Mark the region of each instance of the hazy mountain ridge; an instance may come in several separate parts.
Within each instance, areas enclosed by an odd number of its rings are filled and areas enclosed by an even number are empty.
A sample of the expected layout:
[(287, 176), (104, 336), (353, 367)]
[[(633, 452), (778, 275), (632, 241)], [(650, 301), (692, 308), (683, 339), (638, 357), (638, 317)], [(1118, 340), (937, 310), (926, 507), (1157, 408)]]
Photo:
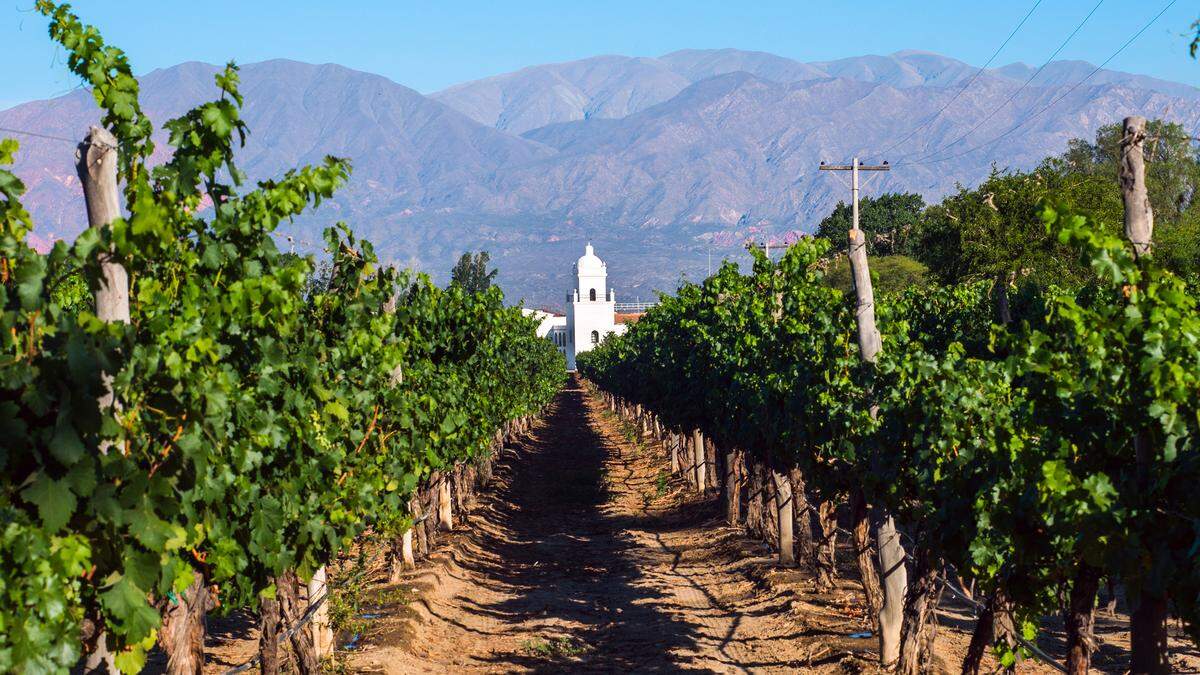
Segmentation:
[[(424, 96), (386, 78), (337, 66), (278, 60), (246, 65), (242, 72), (246, 120), (253, 132), (238, 161), (254, 180), (275, 176), (296, 164), (318, 162), (327, 153), (351, 158), (355, 168), (351, 184), (317, 214), (289, 227), (302, 241), (315, 242), (320, 227), (341, 218), (372, 239), (387, 258), (442, 274), (463, 249), (491, 249), (510, 293), (559, 304), (569, 267), (586, 237), (608, 261), (621, 296), (674, 287), (682, 270), (702, 277), (710, 245), (719, 259), (744, 238), (810, 229), (846, 192), (841, 184), (816, 170), (820, 160), (843, 161), (856, 154), (873, 161), (890, 159), (896, 169), (867, 185), (867, 191), (913, 190), (933, 199), (985, 177), (993, 163), (1025, 169), (1062, 148), (1070, 137), (1090, 137), (1097, 126), (1129, 114), (1166, 115), (1193, 128), (1200, 126), (1200, 89), (1140, 76), (1103, 70), (1085, 85), (1069, 88), (1095, 68), (1075, 61), (1051, 64), (1007, 106), (1000, 107), (1034, 70), (1019, 63), (986, 72), (959, 93), (977, 69), (934, 53), (910, 52), (807, 64), (769, 54), (734, 50), (686, 50), (655, 59), (611, 56), (533, 67)], [(84, 223), (69, 143), (23, 137), (16, 170), (30, 188), (28, 201), (42, 236), (72, 237)], [(189, 62), (142, 77), (144, 107), (157, 124), (216, 94), (211, 78), (217, 66)], [(0, 112), (0, 125), (77, 138), (98, 116), (88, 92), (80, 91), (49, 101), (33, 102)], [(992, 148), (956, 156), (1063, 95), (1061, 102)], [(943, 162), (911, 163), (960, 135), (988, 115), (993, 116), (962, 143), (928, 156)], [(885, 157), (878, 154), (957, 96), (952, 106)]]
[[(547, 125), (600, 117), (619, 118), (669, 99), (691, 84), (719, 75), (743, 71), (765, 80), (782, 83), (831, 78), (843, 78), (904, 88), (921, 86), (949, 87), (962, 85), (973, 79), (1023, 83), (1038, 69), (1019, 62), (978, 73), (978, 68), (949, 57), (918, 50), (907, 50), (888, 55), (870, 55), (818, 62), (802, 62), (768, 53), (733, 49), (681, 50), (655, 58), (610, 56), (532, 67), (497, 76), (460, 84), (431, 95), (482, 123), (519, 134)], [(1093, 84), (1120, 84), (1200, 100), (1200, 89), (1151, 77), (1100, 69), (1088, 81)], [(1047, 64), (1031, 83), (1033, 87), (1069, 86), (1089, 75), (1096, 67), (1082, 61), (1058, 61)], [(618, 75), (627, 104), (619, 107), (608, 105), (612, 76), (596, 72), (605, 69)], [(544, 86), (549, 77), (557, 86)]]

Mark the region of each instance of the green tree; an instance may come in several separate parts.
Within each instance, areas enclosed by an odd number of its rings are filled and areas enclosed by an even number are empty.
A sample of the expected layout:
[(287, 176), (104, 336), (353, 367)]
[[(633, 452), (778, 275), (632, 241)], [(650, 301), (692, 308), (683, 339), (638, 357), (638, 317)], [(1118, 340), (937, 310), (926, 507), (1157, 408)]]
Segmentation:
[[(881, 256), (870, 261), (870, 269), (873, 288), (880, 293), (890, 293), (904, 290), (911, 287), (925, 286), (928, 282), (928, 268), (917, 260), (903, 255)], [(847, 293), (853, 290), (853, 282), (848, 257), (840, 256), (831, 263), (826, 273), (825, 282), (832, 287)]]
[(1160, 264), (1186, 278), (1194, 278), (1200, 275), (1200, 208), (1191, 208), (1178, 219), (1160, 224), (1156, 224), (1154, 254)]
[(1122, 205), (1119, 192), (1112, 177), (1093, 173), (1078, 174), (1065, 171), (1058, 165), (1045, 165), (1030, 173), (994, 170), (988, 179), (974, 189), (963, 188), (926, 212), (915, 240), (916, 256), (938, 280), (948, 283), (989, 278), (996, 279), (1031, 278), (1052, 283), (1072, 283), (1090, 277), (1090, 272), (1067, 248), (1049, 235), (1040, 216), (1041, 201), (1052, 196), (1061, 202), (1076, 206), (1102, 223), (1121, 223)]
[[(867, 197), (860, 200), (860, 228), (865, 232), (869, 254), (883, 256), (912, 254), (913, 234), (916, 230), (926, 203), (920, 195), (911, 193), (884, 193), (877, 197)], [(828, 239), (833, 243), (832, 251), (844, 251), (852, 220), (852, 210), (849, 204), (840, 201), (832, 213), (819, 223), (815, 236)]]
[[(1121, 149), (1121, 124), (1108, 124), (1098, 130), (1094, 141), (1073, 138), (1063, 154), (1045, 159), (1033, 172), (993, 170), (988, 179), (973, 189), (963, 188), (927, 210), (915, 232), (907, 238), (916, 258), (928, 266), (935, 279), (948, 283), (985, 278), (1030, 279), (1038, 283), (1077, 284), (1090, 277), (1090, 270), (1047, 232), (1039, 217), (1043, 200), (1049, 199), (1086, 216), (1113, 235), (1119, 232), (1123, 218), (1123, 205), (1117, 180)], [(1192, 141), (1179, 125), (1156, 120), (1148, 123), (1149, 140), (1145, 145), (1148, 188), (1156, 221), (1156, 252), (1167, 268), (1188, 277), (1199, 269), (1195, 236), (1200, 218), (1200, 208), (1194, 196), (1200, 187), (1200, 164)]]
[[(1189, 209), (1200, 186), (1200, 167), (1197, 150), (1188, 131), (1180, 124), (1157, 119), (1147, 122), (1147, 141), (1144, 145), (1147, 187), (1156, 219), (1164, 221), (1176, 219)], [(1046, 160), (1043, 166), (1069, 174), (1086, 175), (1102, 175), (1116, 190), (1113, 177), (1117, 175), (1121, 156), (1122, 124), (1118, 122), (1101, 126), (1092, 142), (1081, 139), (1069, 140), (1067, 152), (1058, 157)]]
[(489, 271), (487, 268), (490, 261), (490, 255), (486, 250), (475, 254), (468, 252), (463, 253), (451, 271), (451, 283), (459, 285), (469, 293), (482, 293), (492, 286), (493, 281), (498, 272), (495, 268)]

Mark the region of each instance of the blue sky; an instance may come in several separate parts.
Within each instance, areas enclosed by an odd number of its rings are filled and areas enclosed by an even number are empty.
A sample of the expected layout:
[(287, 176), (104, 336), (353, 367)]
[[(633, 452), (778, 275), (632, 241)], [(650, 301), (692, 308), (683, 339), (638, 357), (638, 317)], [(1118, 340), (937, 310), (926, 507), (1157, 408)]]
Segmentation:
[[(820, 60), (905, 49), (926, 49), (982, 66), (1035, 0), (910, 2), (859, 0), (853, 2), (661, 0), (458, 2), (210, 0), (201, 3), (178, 0), (76, 0), (76, 11), (129, 53), (138, 73), (190, 60), (250, 62), (279, 57), (322, 63), (333, 62), (383, 75), (422, 92), (535, 64), (606, 54), (655, 56), (675, 49), (733, 47), (766, 51), (801, 60)], [(18, 0), (0, 9), (0, 49), (6, 69), (0, 89), (0, 108), (64, 93), (76, 84), (45, 32), (45, 20), (28, 9), (33, 0)], [(1200, 85), (1200, 65), (1188, 58), (1186, 32), (1200, 13), (1196, 0), (1179, 0), (1109, 67)], [(1059, 57), (1101, 62), (1170, 0), (1107, 0)], [(993, 65), (1021, 61), (1039, 65), (1097, 2), (1093, 0), (1044, 0)]]

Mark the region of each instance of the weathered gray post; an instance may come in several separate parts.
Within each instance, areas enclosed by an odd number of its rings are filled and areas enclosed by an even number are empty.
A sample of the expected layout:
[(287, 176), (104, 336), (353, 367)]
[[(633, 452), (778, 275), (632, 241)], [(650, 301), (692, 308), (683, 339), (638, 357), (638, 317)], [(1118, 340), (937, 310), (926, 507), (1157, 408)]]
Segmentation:
[(693, 430), (692, 439), (693, 446), (692, 459), (694, 472), (693, 478), (697, 491), (705, 493), (705, 455), (703, 435), (698, 428)]
[[(76, 169), (81, 182), (90, 228), (102, 228), (121, 216), (121, 205), (117, 174), (118, 166), (117, 140), (108, 130), (93, 125), (76, 151)], [(130, 321), (128, 278), (125, 268), (113, 260), (109, 253), (100, 253), (101, 265), (99, 283), (92, 289), (97, 317), (106, 322), (126, 322)], [(101, 631), (94, 650), (85, 659), (85, 672), (91, 672), (106, 664), (110, 672), (116, 672), (113, 654), (108, 651), (105, 632)], [(97, 400), (102, 411), (116, 405), (114, 393), (111, 388), (112, 374), (102, 373), (104, 391)], [(105, 453), (109, 446), (106, 442), (99, 449)]]
[(1131, 241), (1138, 256), (1149, 254), (1152, 248), (1153, 222), (1153, 214), (1145, 180), (1143, 143), (1146, 137), (1146, 118), (1138, 116), (1126, 117), (1123, 124), (1124, 135), (1121, 144), (1121, 160), (1119, 176), (1124, 206), (1124, 220), (1126, 237)]
[(787, 475), (773, 467), (771, 472), (775, 488), (775, 504), (777, 516), (778, 529), (779, 565), (783, 567), (792, 567), (796, 564), (793, 536), (793, 520), (792, 485)]
[[(1119, 176), (1123, 199), (1125, 232), (1139, 258), (1152, 254), (1153, 214), (1145, 180), (1143, 144), (1146, 138), (1146, 118), (1132, 115), (1123, 121), (1123, 138), (1121, 144), (1121, 162)], [(1135, 675), (1168, 673), (1170, 669), (1166, 656), (1168, 603), (1165, 594), (1145, 586), (1137, 595), (1139, 599), (1131, 609), (1131, 656), (1130, 669)], [(1139, 485), (1145, 490), (1151, 490), (1151, 477), (1155, 454), (1149, 438), (1139, 430), (1133, 438)]]

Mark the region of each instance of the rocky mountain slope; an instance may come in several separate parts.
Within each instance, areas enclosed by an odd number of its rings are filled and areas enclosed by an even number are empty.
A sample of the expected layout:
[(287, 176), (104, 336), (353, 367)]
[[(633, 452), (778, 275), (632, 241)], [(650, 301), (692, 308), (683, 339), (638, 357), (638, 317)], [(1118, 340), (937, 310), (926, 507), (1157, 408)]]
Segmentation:
[[(819, 161), (844, 161), (853, 156), (892, 163), (895, 169), (866, 186), (867, 191), (911, 190), (933, 199), (984, 177), (994, 167), (1028, 168), (1075, 137), (1091, 137), (1096, 127), (1132, 113), (1165, 117), (1200, 128), (1200, 89), (1117, 71), (1095, 71), (1082, 62), (1055, 62), (1022, 89), (1035, 70), (1018, 63), (981, 73), (963, 62), (920, 51), (807, 64), (770, 54), (732, 50), (686, 50), (654, 58), (608, 56), (540, 66), (456, 86), (428, 97), (382, 77), (337, 66), (278, 60), (246, 65), (242, 77), (251, 136), (239, 162), (254, 180), (333, 154), (354, 160), (353, 183), (338, 198), (290, 227), (301, 249), (314, 247), (320, 227), (341, 218), (375, 241), (389, 259), (443, 276), (463, 249), (490, 249), (510, 294), (538, 304), (561, 305), (571, 264), (587, 238), (607, 260), (621, 299), (651, 296), (653, 289), (672, 289), (681, 276), (703, 277), (710, 250), (716, 259), (737, 254), (744, 239), (810, 230), (846, 192), (841, 183), (816, 171)], [(69, 142), (23, 137), (17, 171), (30, 187), (29, 203), (42, 238), (73, 237), (85, 223)], [(158, 123), (213, 94), (214, 66), (188, 62), (143, 77), (144, 105)], [(32, 102), (0, 112), (0, 126), (78, 138), (97, 117), (88, 92), (78, 91), (56, 99)], [(981, 144), (1029, 120), (993, 145)]]

